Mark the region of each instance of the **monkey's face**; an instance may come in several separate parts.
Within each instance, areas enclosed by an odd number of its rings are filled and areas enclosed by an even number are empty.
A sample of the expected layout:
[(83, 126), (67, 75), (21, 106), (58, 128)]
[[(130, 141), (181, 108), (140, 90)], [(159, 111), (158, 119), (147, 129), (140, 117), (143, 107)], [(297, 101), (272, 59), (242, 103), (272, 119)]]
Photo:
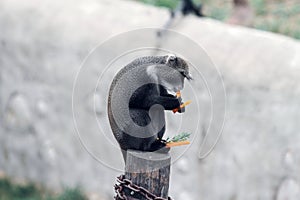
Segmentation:
[(170, 94), (174, 94), (178, 91), (182, 90), (184, 86), (184, 80), (185, 78), (189, 80), (193, 79), (192, 78), (189, 72), (189, 68), (187, 63), (182, 59), (173, 55), (162, 56), (163, 61), (162, 64), (158, 64), (152, 65), (147, 67), (147, 73), (149, 77), (150, 77), (156, 82), (166, 88), (166, 89)]
[(192, 80), (192, 77), (190, 73), (189, 72), (189, 67), (186, 61), (183, 59), (174, 55), (168, 55), (164, 57), (166, 58), (165, 59), (166, 65), (172, 68), (177, 70), (178, 72), (182, 74), (183, 77), (189, 79), (187, 80)]
[(183, 89), (184, 85), (184, 76), (176, 70), (172, 69), (167, 69), (168, 71), (167, 73), (161, 74), (160, 79), (160, 84), (165, 87), (168, 92), (169, 93), (175, 95), (177, 91), (179, 91)]
[(163, 73), (159, 73), (159, 78), (161, 83), (167, 90), (170, 94), (174, 94), (178, 91), (182, 90), (184, 86), (184, 79), (186, 78), (189, 80), (193, 79), (192, 78), (189, 72), (189, 68), (187, 63), (181, 58), (177, 57), (173, 55), (170, 55), (166, 56), (166, 67), (165, 67), (160, 71)]

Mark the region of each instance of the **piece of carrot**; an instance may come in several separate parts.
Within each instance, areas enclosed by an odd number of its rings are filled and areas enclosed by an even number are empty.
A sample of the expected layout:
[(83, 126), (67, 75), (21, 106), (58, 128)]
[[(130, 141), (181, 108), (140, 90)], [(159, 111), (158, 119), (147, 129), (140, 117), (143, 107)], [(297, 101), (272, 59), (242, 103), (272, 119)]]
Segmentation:
[(180, 108), (182, 108), (190, 104), (191, 102), (191, 100), (189, 100), (184, 103), (180, 105)]
[[(184, 103), (180, 105), (180, 108), (182, 108), (190, 104), (191, 102), (191, 100), (190, 100), (188, 101), (187, 101)], [(173, 109), (173, 113), (174, 113), (178, 112), (179, 108), (176, 108), (177, 109)]]
[(190, 142), (186, 140), (186, 141), (172, 142), (170, 142), (166, 143), (166, 147), (168, 148), (178, 146), (186, 145), (190, 144)]

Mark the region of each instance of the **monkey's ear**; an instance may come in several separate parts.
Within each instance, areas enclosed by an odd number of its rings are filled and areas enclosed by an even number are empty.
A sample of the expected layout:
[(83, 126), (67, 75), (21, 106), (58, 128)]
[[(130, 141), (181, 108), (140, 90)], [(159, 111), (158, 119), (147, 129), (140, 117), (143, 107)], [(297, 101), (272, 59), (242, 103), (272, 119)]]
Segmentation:
[(177, 59), (176, 55), (172, 54), (169, 54), (166, 60), (166, 63), (169, 63), (171, 61), (175, 61)]

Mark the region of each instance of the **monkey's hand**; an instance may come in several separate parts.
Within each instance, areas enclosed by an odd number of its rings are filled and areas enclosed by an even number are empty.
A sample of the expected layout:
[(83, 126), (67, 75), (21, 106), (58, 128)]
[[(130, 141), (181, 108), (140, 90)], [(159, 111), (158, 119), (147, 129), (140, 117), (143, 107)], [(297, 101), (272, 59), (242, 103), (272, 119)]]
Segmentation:
[(177, 112), (180, 113), (184, 113), (185, 111), (185, 107), (181, 105), (184, 105), (184, 102), (182, 102), (182, 97), (180, 96), (176, 99), (178, 99), (180, 103), (180, 107), (177, 108)]
[(182, 101), (182, 97), (180, 96), (181, 97), (177, 97), (177, 98), (180, 103), (181, 106), (183, 102)]
[[(178, 108), (178, 113), (184, 113), (185, 111), (185, 107), (180, 106), (179, 110)], [(184, 103), (181, 103), (181, 105), (184, 105)]]
[(176, 94), (176, 98), (177, 98), (180, 104), (180, 106), (174, 109), (173, 108), (173, 113), (179, 112), (180, 113), (186, 112), (185, 111), (185, 110), (184, 106), (181, 105), (184, 105), (182, 101), (182, 99), (180, 91), (179, 90)]
[(185, 108), (184, 110), (185, 106), (186, 106), (190, 104), (192, 102), (190, 101), (186, 101), (186, 102), (181, 104), (180, 107), (179, 107), (175, 109), (173, 109), (173, 113), (179, 112), (179, 110), (181, 110), (180, 113), (185, 112)]

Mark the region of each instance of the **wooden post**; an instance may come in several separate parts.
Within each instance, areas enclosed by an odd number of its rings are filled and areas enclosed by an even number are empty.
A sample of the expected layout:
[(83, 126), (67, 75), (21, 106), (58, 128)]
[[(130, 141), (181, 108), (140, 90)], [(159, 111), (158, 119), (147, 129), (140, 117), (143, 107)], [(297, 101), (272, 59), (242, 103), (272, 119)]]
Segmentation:
[[(159, 197), (168, 198), (169, 183), (170, 171), (170, 167), (171, 157), (169, 153), (142, 152), (142, 151), (127, 150), (127, 159), (125, 169), (125, 178), (131, 180), (135, 184), (139, 186), (143, 187), (152, 193)], [(135, 198), (128, 197), (129, 200), (135, 200)]]

